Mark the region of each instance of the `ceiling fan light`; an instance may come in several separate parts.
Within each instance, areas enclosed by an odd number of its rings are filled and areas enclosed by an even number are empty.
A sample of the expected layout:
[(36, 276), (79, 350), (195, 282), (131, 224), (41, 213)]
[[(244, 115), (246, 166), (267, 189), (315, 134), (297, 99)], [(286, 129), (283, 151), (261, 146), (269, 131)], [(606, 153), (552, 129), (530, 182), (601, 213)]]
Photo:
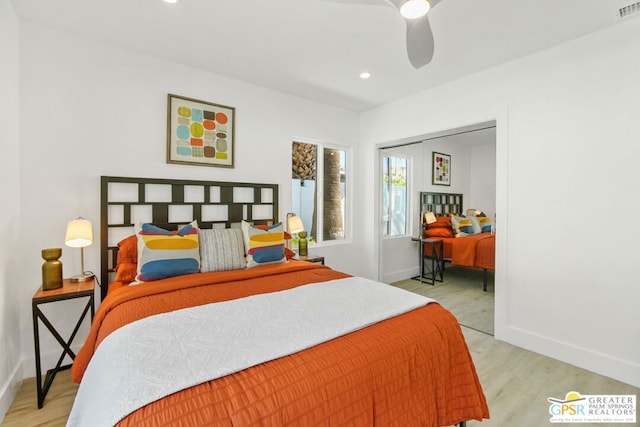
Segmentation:
[(416, 19), (421, 17), (427, 14), (430, 8), (430, 3), (426, 0), (406, 0), (400, 8), (401, 15), (407, 19)]

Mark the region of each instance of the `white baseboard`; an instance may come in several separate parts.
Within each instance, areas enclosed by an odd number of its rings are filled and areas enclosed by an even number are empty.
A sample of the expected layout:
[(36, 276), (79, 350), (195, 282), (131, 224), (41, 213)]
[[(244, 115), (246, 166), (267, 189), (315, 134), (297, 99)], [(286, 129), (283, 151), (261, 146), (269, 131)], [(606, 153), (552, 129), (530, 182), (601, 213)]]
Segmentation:
[(23, 376), (22, 373), (22, 363), (18, 362), (15, 366), (11, 374), (5, 383), (0, 386), (0, 425), (2, 422), (6, 414), (12, 403), (21, 384)]
[(411, 268), (390, 273), (385, 274), (382, 278), (382, 283), (391, 283), (408, 279), (419, 275), (419, 267), (416, 266)]
[[(23, 379), (35, 377), (35, 356), (31, 355), (17, 363), (9, 378), (4, 384), (0, 385), (0, 425), (4, 418), (14, 399)], [(55, 366), (62, 351), (62, 347), (58, 350), (51, 351), (41, 356), (42, 375), (45, 375), (47, 371)], [(77, 354), (82, 345), (74, 345), (70, 347)], [(72, 363), (71, 359), (67, 356), (62, 365)], [(35, 404), (37, 397), (34, 393), (33, 399)]]
[(496, 325), (495, 338), (517, 346), (564, 362), (636, 387), (640, 387), (640, 364), (615, 358), (607, 355), (559, 341), (547, 337), (514, 327), (500, 327)]

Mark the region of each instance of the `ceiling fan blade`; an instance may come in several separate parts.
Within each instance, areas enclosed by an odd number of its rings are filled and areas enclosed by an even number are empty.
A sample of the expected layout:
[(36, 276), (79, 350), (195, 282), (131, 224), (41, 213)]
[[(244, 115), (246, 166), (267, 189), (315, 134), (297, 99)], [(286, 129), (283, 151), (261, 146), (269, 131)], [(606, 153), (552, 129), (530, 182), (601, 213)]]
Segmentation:
[(434, 52), (434, 40), (429, 21), (428, 15), (416, 20), (406, 20), (407, 32), (407, 52), (411, 64), (416, 70), (427, 64), (432, 60)]
[[(417, 19), (405, 19), (407, 34), (406, 39), (407, 53), (411, 64), (416, 70), (429, 63), (432, 59), (434, 54), (434, 40), (429, 21), (429, 14)], [(319, 0), (322, 1), (343, 4), (365, 5), (388, 6), (392, 6), (399, 10), (406, 0)], [(443, 0), (426, 0), (430, 3), (431, 9)]]

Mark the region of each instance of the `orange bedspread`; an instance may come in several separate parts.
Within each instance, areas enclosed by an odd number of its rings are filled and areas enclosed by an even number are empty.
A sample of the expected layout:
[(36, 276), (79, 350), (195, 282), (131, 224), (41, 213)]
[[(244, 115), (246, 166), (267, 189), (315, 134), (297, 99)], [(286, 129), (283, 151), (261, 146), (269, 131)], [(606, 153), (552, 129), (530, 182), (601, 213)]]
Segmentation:
[[(455, 318), (437, 303), (421, 308), (324, 343), (298, 353), (271, 361), (179, 392), (148, 405), (125, 418), (119, 425), (315, 425), (417, 425), (434, 426), (453, 425), (463, 420), (488, 418), (488, 408), (463, 336)], [(201, 273), (133, 287), (122, 287), (111, 292), (98, 309), (89, 337), (75, 360), (72, 370), (74, 382), (80, 380), (96, 347), (111, 332), (129, 322), (164, 311), (290, 288), (304, 284), (341, 278), (347, 275), (316, 264), (301, 262), (290, 263), (224, 273)]]
[(489, 234), (487, 238), (482, 239), (477, 242), (476, 249), (474, 264), (475, 267), (480, 268), (491, 270), (495, 270), (495, 234)]
[[(444, 258), (451, 260), (451, 264), (459, 266), (481, 268), (491, 270), (495, 270), (495, 235), (490, 233), (482, 233), (456, 238), (439, 237), (435, 238), (443, 241)], [(426, 243), (424, 247), (426, 257), (430, 255), (431, 247)]]

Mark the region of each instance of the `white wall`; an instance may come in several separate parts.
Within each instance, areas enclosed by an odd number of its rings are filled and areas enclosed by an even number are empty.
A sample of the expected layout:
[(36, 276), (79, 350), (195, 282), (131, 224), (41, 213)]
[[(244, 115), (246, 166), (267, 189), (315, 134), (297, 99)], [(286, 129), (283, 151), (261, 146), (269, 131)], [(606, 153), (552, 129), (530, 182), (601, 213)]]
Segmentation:
[(20, 315), (19, 311), (20, 293), (23, 284), (16, 274), (15, 265), (19, 265), (19, 259), (16, 253), (20, 240), (20, 196), (18, 192), (19, 178), (18, 158), (20, 154), (19, 149), (19, 52), (18, 44), (19, 34), (19, 20), (8, 0), (0, 0), (0, 65), (0, 126), (0, 198), (2, 205), (0, 214), (0, 281), (0, 423), (9, 406), (22, 378), (20, 344), (19, 323)]
[[(419, 207), (418, 196), (423, 180), (423, 170), (422, 159), (423, 147), (420, 143), (384, 149), (380, 156), (376, 156), (376, 161), (381, 164), (383, 154), (394, 156), (405, 157), (409, 159), (408, 174), (408, 210), (406, 219), (409, 223), (410, 236), (387, 236), (382, 239), (381, 254), (379, 268), (379, 280), (385, 283), (390, 283), (408, 278), (417, 275), (419, 271), (417, 249), (417, 243), (411, 241), (411, 236), (418, 236), (418, 213)], [(378, 194), (381, 190), (380, 177), (377, 177), (375, 190)]]
[(494, 135), (494, 141), (490, 143), (484, 143), (480, 145), (476, 145), (471, 148), (471, 158), (472, 165), (471, 169), (469, 197), (464, 196), (464, 201), (465, 209), (478, 209), (484, 212), (493, 222), (495, 213), (496, 199), (496, 155), (495, 132)]
[[(640, 387), (640, 313), (637, 308), (640, 295), (636, 265), (639, 258), (640, 228), (627, 225), (626, 214), (640, 210), (637, 186), (639, 181), (640, 132), (636, 119), (640, 108), (640, 55), (640, 19), (631, 19), (606, 30), (413, 96), (365, 113), (361, 119), (364, 184), (373, 189), (375, 145), (488, 120), (497, 119), (496, 209), (497, 213), (496, 338), (536, 351)], [(364, 201), (363, 227), (373, 227), (376, 208), (372, 201)], [(370, 258), (376, 259), (375, 235), (361, 245)]]
[[(80, 215), (92, 221), (97, 235), (99, 220), (99, 176), (104, 175), (276, 183), (280, 185), (280, 219), (291, 209), (291, 142), (295, 136), (350, 146), (358, 143), (358, 116), (350, 112), (184, 66), (69, 36), (24, 22), (20, 31), (21, 122), (20, 189), (22, 222), (20, 251), (22, 262), (16, 278), (21, 285), (15, 305), (20, 314), (21, 355), (24, 359), (25, 378), (34, 375), (32, 330), (29, 300), (40, 283), (41, 249), (47, 247), (63, 247), (63, 272), (66, 277), (80, 271), (79, 251), (64, 247), (63, 238), (67, 222)], [(232, 169), (165, 164), (167, 97), (168, 93), (234, 106), (236, 110), (236, 167)], [(327, 265), (357, 274), (359, 265), (347, 255), (354, 251), (349, 243), (313, 251), (326, 256)], [(53, 304), (48, 312), (52, 321), (64, 331), (70, 331), (82, 304), (79, 300)], [(96, 243), (85, 251), (87, 269), (99, 270), (99, 247)], [(43, 350), (49, 358), (59, 356), (55, 340), (43, 337)], [(87, 327), (78, 334), (78, 343), (85, 339)]]

